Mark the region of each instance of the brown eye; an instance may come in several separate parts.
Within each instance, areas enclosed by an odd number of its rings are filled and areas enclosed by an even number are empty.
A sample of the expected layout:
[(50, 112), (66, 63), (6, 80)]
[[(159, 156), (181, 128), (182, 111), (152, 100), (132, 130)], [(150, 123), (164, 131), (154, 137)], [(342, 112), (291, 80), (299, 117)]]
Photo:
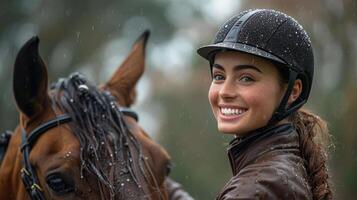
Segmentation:
[(73, 181), (69, 180), (65, 180), (67, 179), (60, 173), (52, 173), (46, 177), (46, 180), (47, 184), (49, 187), (55, 194), (62, 195), (69, 193), (74, 192), (75, 188), (74, 187)]

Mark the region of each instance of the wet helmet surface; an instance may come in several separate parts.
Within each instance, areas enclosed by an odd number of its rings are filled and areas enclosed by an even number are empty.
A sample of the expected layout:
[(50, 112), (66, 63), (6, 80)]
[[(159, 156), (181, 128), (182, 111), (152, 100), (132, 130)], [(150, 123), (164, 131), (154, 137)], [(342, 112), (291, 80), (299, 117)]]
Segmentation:
[[(314, 57), (310, 39), (303, 27), (293, 18), (281, 12), (267, 9), (257, 9), (244, 11), (226, 21), (220, 28), (215, 37), (213, 44), (207, 45), (202, 47), (197, 50), (198, 54), (213, 63), (215, 54), (221, 51), (239, 51), (268, 59), (279, 64), (279, 66), (284, 66), (289, 72), (289, 82), (287, 91), (280, 105), (273, 116), (271, 121), (278, 121), (300, 108), (308, 99), (312, 84), (314, 69)], [(286, 108), (287, 100), (290, 95), (293, 84), (296, 79), (301, 79), (303, 83), (303, 89), (302, 93), (296, 101), (288, 108)]]

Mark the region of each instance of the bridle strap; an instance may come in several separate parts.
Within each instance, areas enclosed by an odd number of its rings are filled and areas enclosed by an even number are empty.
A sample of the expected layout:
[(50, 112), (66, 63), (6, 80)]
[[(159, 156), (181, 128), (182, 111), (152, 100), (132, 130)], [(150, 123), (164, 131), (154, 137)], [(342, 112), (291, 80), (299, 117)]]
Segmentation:
[(26, 139), (26, 132), (23, 128), (22, 131), (23, 135), (25, 132), (25, 137), (24, 134), (22, 140), (21, 149), (22, 149), (26, 146), (28, 146), (29, 149), (31, 149), (34, 143), (35, 142), (36, 142), (39, 136), (43, 133), (54, 127), (71, 121), (71, 117), (69, 115), (65, 114), (57, 117), (56, 118), (42, 124), (30, 132), (29, 136)]
[[(61, 115), (56, 117), (56, 118), (42, 124), (30, 132), (28, 137), (25, 129), (23, 128), (21, 129), (22, 133), (22, 140), (20, 149), (23, 155), (23, 167), (21, 170), (21, 177), (26, 189), (30, 196), (34, 200), (45, 200), (42, 188), (40, 186), (38, 178), (35, 171), (30, 162), (29, 155), (32, 148), (39, 137), (48, 130), (60, 125), (66, 123), (70, 122), (72, 120), (70, 116), (66, 114)], [(131, 117), (138, 121), (138, 116), (136, 112), (129, 108), (125, 108), (121, 107), (120, 110), (123, 114)]]
[(139, 120), (138, 115), (135, 111), (130, 108), (124, 107), (120, 107), (119, 109), (123, 114), (133, 118), (137, 121)]
[(23, 167), (21, 170), (21, 176), (26, 189), (30, 195), (31, 199), (38, 200), (45, 200), (44, 195), (35, 171), (32, 166), (29, 159), (29, 153), (32, 147), (39, 137), (48, 130), (57, 126), (71, 121), (71, 117), (65, 114), (57, 117), (43, 124), (31, 131), (28, 137), (26, 132), (24, 128), (22, 128), (22, 136), (21, 151), (23, 155)]
[(0, 134), (0, 164), (1, 164), (4, 157), (10, 140), (12, 135), (12, 132), (7, 130), (7, 131), (4, 132)]

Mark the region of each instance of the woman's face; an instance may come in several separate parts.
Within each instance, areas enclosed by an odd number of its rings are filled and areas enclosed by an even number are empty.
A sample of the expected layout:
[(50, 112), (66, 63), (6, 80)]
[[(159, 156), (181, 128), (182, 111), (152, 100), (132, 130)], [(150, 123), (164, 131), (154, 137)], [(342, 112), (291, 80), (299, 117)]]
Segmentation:
[(212, 70), (213, 79), (208, 94), (211, 107), (218, 124), (218, 129), (220, 132), (240, 135), (243, 135), (266, 125), (270, 119), (273, 113), (280, 103), (285, 91), (280, 82), (279, 73), (275, 66), (270, 62), (262, 58), (251, 55), (238, 52), (227, 52), (217, 53)]

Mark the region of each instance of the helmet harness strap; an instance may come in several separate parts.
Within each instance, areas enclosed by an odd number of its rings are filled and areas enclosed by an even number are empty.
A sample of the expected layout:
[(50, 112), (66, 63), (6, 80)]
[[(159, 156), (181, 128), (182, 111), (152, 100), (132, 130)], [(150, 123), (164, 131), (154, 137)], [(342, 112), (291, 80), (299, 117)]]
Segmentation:
[(287, 107), (289, 106), (287, 104), (295, 83), (295, 80), (297, 80), (298, 75), (297, 71), (291, 68), (289, 68), (289, 77), (288, 86), (284, 95), (278, 107), (273, 114), (272, 117), (268, 123), (268, 127), (275, 124), (289, 115), (300, 108), (306, 101), (300, 101), (299, 103), (299, 98), (292, 103), (292, 106)]

